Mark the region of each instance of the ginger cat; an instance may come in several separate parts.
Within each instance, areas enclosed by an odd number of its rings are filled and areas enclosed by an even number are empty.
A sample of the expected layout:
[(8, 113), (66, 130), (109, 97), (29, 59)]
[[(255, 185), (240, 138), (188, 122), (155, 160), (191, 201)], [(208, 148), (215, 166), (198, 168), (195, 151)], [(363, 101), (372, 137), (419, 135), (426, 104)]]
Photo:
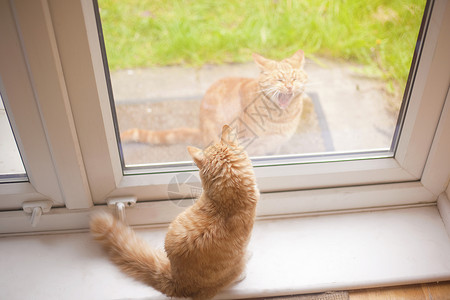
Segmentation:
[(122, 142), (139, 142), (153, 144), (167, 144), (188, 143), (200, 145), (204, 147), (218, 140), (222, 126), (227, 124), (236, 129), (241, 144), (247, 151), (249, 155), (265, 155), (276, 154), (282, 145), (288, 141), (296, 131), (302, 111), (304, 98), (308, 96), (304, 93), (307, 80), (307, 75), (304, 70), (304, 52), (300, 49), (294, 55), (279, 62), (265, 58), (257, 54), (253, 54), (254, 61), (262, 71), (257, 79), (232, 77), (222, 79), (214, 83), (207, 91), (202, 100), (200, 110), (200, 128), (178, 128), (160, 131), (154, 131), (134, 128), (121, 133)]
[(247, 259), (246, 250), (254, 223), (256, 205), (259, 195), (251, 162), (246, 152), (235, 141), (236, 135), (229, 126), (224, 125), (221, 140), (204, 151), (193, 147), (187, 148), (198, 168), (204, 192), (195, 203), (178, 216), (170, 225), (165, 240), (165, 251), (152, 248), (130, 228), (109, 214), (104, 213), (93, 217), (90, 224), (92, 233), (103, 245), (108, 252), (111, 260), (130, 276), (151, 286), (170, 297), (190, 297), (195, 300), (210, 299), (222, 289), (237, 281), (244, 271)]

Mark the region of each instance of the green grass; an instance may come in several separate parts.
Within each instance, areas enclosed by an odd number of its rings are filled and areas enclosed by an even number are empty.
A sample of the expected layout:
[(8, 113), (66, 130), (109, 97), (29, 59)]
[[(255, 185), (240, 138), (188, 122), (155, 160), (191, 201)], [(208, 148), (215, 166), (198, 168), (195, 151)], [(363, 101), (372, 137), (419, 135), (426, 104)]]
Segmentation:
[(366, 73), (379, 77), (390, 83), (403, 85), (407, 78), (425, 4), (425, 0), (373, 0), (369, 1), (343, 0), (339, 1), (327, 0), (320, 1), (310, 0), (168, 0), (99, 0), (100, 11), (109, 65), (112, 70), (128, 68), (173, 65), (199, 66), (208, 63), (218, 64), (251, 61), (251, 52), (258, 52), (270, 58), (279, 59), (292, 55), (297, 49), (303, 49), (308, 57), (325, 57), (360, 63), (366, 66)]

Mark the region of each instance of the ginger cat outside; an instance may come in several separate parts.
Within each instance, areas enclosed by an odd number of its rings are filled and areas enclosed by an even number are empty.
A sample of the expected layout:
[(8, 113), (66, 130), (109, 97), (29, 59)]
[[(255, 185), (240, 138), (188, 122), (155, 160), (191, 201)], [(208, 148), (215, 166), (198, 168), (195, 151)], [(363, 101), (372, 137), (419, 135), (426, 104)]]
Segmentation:
[(246, 250), (254, 223), (256, 205), (259, 195), (252, 165), (247, 153), (236, 142), (236, 133), (228, 126), (224, 126), (220, 141), (203, 151), (194, 147), (187, 148), (198, 168), (204, 192), (195, 203), (178, 216), (170, 225), (165, 240), (165, 251), (154, 249), (143, 240), (130, 228), (109, 214), (104, 213), (93, 217), (90, 224), (92, 233), (96, 239), (102, 243), (110, 258), (124, 272), (135, 279), (149, 285), (170, 297), (189, 297), (195, 300), (211, 299), (222, 289), (239, 280), (244, 271), (247, 260)]
[(232, 77), (222, 79), (216, 82), (208, 89), (201, 102), (200, 111), (200, 128), (179, 128), (157, 131), (134, 128), (121, 133), (122, 142), (138, 142), (156, 145), (165, 144), (191, 143), (204, 147), (213, 143), (219, 139), (221, 129), (224, 124), (228, 124), (236, 130), (241, 144), (251, 156), (277, 154), (284, 143), (288, 142), (295, 132), (299, 123), (306, 94), (304, 93), (307, 81), (307, 75), (303, 68), (305, 59), (303, 51), (299, 50), (293, 56), (278, 62), (253, 53), (254, 60), (262, 72), (257, 79), (248, 78)]

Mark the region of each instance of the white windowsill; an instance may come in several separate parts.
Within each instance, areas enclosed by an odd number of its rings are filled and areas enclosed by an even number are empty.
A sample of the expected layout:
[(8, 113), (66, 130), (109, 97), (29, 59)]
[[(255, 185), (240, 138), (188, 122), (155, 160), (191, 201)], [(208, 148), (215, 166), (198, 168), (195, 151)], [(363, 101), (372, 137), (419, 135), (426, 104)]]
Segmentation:
[[(220, 294), (216, 299), (230, 299), (289, 294), (295, 294), (388, 285), (450, 280), (450, 240), (436, 205), (414, 208), (285, 219), (257, 221), (249, 248), (253, 255), (248, 264), (247, 276), (245, 280)], [(93, 241), (88, 233), (10, 237), (0, 238), (0, 266), (0, 287), (2, 297), (8, 299), (167, 299), (158, 292), (128, 278), (109, 262), (97, 243)], [(162, 247), (166, 228), (154, 229), (138, 229), (139, 233), (154, 246)]]

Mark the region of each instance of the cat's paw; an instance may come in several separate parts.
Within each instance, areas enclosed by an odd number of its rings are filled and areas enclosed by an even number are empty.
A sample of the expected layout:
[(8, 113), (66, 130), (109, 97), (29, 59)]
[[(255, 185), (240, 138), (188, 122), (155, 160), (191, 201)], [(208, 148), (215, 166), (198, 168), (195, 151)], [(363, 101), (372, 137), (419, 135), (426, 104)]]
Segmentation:
[(248, 262), (253, 256), (253, 252), (251, 251), (247, 251), (245, 255), (246, 262)]
[(241, 282), (246, 278), (247, 274), (246, 270), (244, 270), (236, 279), (233, 283), (234, 284), (240, 283)]

